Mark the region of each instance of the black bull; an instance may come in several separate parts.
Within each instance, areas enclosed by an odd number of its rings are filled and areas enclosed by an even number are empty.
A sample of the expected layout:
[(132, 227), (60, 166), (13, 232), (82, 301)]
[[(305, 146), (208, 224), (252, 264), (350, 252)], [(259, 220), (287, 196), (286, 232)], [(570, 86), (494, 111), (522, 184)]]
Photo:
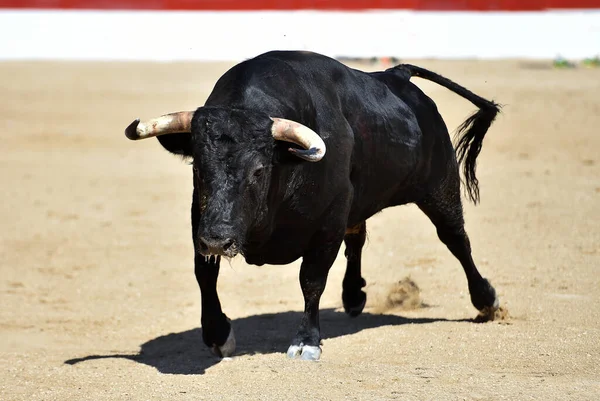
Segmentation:
[[(498, 105), (482, 98), (444, 77), (415, 66), (402, 64), (382, 72), (367, 73), (350, 68), (335, 60), (315, 53), (278, 51), (264, 54), (234, 66), (219, 79), (204, 106), (192, 112), (181, 112), (145, 125), (136, 120), (125, 131), (130, 140), (156, 136), (164, 148), (173, 153), (193, 158), (194, 189), (191, 214), (195, 252), (195, 273), (201, 293), (203, 341), (219, 355), (228, 356), (235, 351), (235, 339), (230, 321), (222, 311), (216, 288), (221, 256), (231, 257), (240, 252), (250, 264), (288, 264), (302, 257), (299, 279), (305, 302), (304, 316), (288, 351), (290, 357), (318, 359), (320, 355), (319, 301), (326, 284), (328, 273), (343, 241), (347, 263), (342, 295), (345, 311), (352, 316), (360, 315), (366, 302), (365, 281), (361, 275), (361, 251), (365, 241), (367, 219), (387, 207), (414, 202), (432, 221), (439, 237), (464, 267), (473, 305), (489, 317), (499, 307), (495, 290), (479, 273), (472, 258), (469, 240), (465, 231), (461, 201), (459, 166), (463, 166), (464, 182), (469, 198), (476, 203), (479, 197), (475, 166), (484, 136), (499, 111)], [(409, 80), (414, 75), (443, 86), (472, 102), (479, 110), (459, 127), (456, 150), (452, 144), (447, 128), (433, 101)]]

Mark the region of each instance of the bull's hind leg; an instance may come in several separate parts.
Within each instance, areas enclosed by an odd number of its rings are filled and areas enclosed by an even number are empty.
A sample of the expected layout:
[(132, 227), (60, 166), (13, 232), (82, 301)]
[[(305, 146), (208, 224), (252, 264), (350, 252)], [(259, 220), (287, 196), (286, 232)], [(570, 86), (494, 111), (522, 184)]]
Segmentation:
[(366, 294), (361, 289), (367, 284), (361, 275), (361, 259), (362, 249), (366, 239), (366, 224), (363, 222), (355, 226), (347, 229), (344, 238), (345, 248), (346, 246), (345, 255), (347, 259), (347, 267), (343, 282), (343, 288), (342, 295), (343, 305), (346, 313), (353, 317), (358, 316), (363, 310), (366, 303)]
[(484, 316), (492, 317), (494, 311), (498, 309), (499, 302), (494, 289), (487, 280), (481, 276), (472, 258), (470, 242), (464, 227), (463, 211), (460, 196), (459, 178), (446, 181), (444, 185), (417, 204), (421, 210), (425, 213), (436, 227), (438, 236), (462, 265), (466, 275), (472, 303)]

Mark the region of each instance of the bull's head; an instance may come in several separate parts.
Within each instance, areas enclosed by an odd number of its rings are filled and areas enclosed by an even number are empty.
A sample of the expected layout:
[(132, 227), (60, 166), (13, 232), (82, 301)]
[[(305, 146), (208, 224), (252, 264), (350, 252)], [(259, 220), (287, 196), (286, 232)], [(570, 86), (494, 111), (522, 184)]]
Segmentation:
[(315, 163), (324, 156), (326, 148), (322, 139), (311, 129), (294, 121), (278, 118), (272, 118), (262, 113), (233, 109), (202, 107), (197, 110), (168, 114), (142, 123), (138, 118), (126, 128), (125, 133), (128, 138), (134, 140), (157, 137), (162, 146), (173, 153), (193, 158), (194, 179), (200, 217), (199, 228), (194, 238), (202, 255), (220, 255), (232, 257), (242, 250), (248, 240), (249, 231), (264, 224), (268, 214), (268, 198), (272, 179), (276, 141), (292, 142), (302, 148), (288, 147), (289, 152), (302, 159)]

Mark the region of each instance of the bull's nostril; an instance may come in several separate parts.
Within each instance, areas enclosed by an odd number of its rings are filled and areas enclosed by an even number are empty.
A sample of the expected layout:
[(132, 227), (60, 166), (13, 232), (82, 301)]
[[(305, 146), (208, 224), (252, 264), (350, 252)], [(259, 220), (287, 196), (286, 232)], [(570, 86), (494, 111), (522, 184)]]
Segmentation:
[(205, 239), (201, 237), (199, 239), (199, 245), (201, 250), (203, 251), (207, 251), (209, 247)]
[(233, 239), (229, 238), (228, 238), (224, 240), (223, 245), (223, 251), (227, 251), (234, 243)]

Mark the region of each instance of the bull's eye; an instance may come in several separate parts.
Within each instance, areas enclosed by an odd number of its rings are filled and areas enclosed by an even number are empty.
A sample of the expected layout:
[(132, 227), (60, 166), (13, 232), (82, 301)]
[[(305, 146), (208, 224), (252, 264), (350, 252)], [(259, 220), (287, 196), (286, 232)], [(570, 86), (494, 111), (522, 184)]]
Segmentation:
[(264, 171), (264, 168), (262, 167), (260, 167), (255, 170), (254, 169), (253, 176), (255, 178), (257, 178), (261, 177)]

